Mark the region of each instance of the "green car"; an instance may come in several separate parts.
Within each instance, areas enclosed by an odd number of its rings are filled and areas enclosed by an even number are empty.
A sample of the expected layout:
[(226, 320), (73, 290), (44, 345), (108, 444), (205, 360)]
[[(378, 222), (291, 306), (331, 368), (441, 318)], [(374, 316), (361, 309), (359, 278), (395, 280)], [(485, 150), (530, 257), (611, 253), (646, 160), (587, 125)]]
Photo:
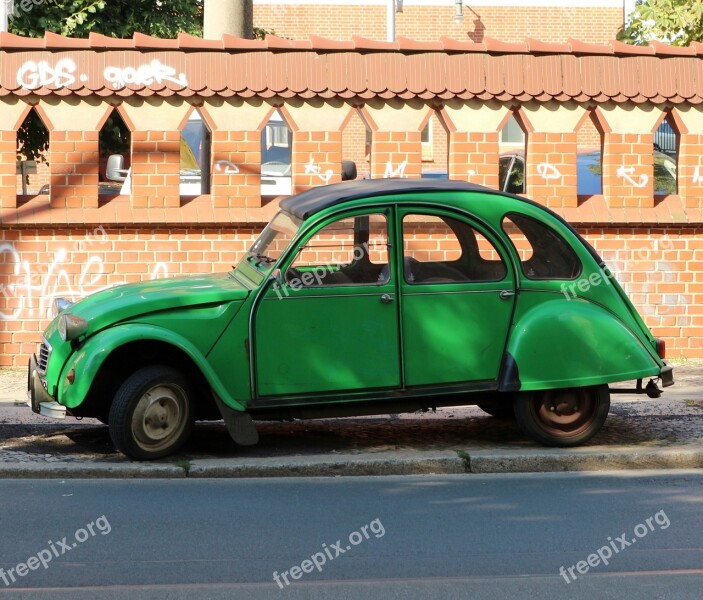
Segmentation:
[[(316, 188), (280, 201), (280, 210), (232, 272), (129, 284), (99, 292), (75, 304), (57, 300), (57, 316), (44, 333), (39, 352), (29, 362), (29, 392), (32, 410), (47, 416), (95, 417), (108, 424), (113, 444), (131, 459), (153, 459), (174, 453), (188, 439), (194, 420), (223, 420), (234, 441), (245, 446), (258, 442), (255, 420), (283, 420), (425, 411), (437, 407), (476, 404), (494, 416), (516, 418), (525, 433), (546, 445), (575, 446), (593, 437), (605, 422), (612, 391), (660, 395), (657, 379), (665, 387), (673, 384), (673, 370), (664, 362), (664, 342), (654, 338), (595, 250), (566, 221), (532, 201), (463, 182), (431, 179), (383, 179), (353, 181)], [(638, 380), (631, 389), (609, 390), (609, 383)]]

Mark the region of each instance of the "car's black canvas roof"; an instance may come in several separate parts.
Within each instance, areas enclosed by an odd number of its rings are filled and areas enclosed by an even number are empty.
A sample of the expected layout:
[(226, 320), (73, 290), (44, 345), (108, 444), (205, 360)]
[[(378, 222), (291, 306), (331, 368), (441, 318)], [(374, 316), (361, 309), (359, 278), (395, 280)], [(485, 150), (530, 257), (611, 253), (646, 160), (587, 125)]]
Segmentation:
[(363, 179), (316, 187), (282, 200), (279, 205), (281, 209), (301, 219), (305, 219), (322, 210), (340, 203), (359, 198), (404, 193), (434, 191), (472, 191), (495, 192), (489, 188), (461, 181), (433, 179), (407, 179), (385, 178), (383, 179)]
[(462, 181), (442, 179), (412, 179), (385, 178), (381, 179), (366, 179), (349, 181), (313, 188), (299, 194), (280, 200), (279, 208), (303, 220), (326, 208), (351, 200), (367, 197), (390, 195), (404, 193), (435, 191), (475, 191), (509, 197), (539, 208), (567, 226), (600, 264), (604, 264), (601, 258), (592, 246), (563, 217), (552, 210), (534, 201), (514, 194), (501, 192), (490, 188)]

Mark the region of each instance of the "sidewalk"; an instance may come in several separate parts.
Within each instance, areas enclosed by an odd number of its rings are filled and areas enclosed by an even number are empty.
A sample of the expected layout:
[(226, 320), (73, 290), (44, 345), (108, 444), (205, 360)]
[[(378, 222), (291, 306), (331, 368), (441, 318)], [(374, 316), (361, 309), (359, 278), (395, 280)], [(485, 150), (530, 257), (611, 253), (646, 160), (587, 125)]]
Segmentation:
[(261, 441), (256, 447), (239, 448), (230, 440), (222, 423), (197, 423), (191, 442), (177, 456), (153, 463), (133, 463), (114, 450), (106, 426), (92, 419), (56, 421), (36, 415), (25, 405), (26, 371), (22, 369), (0, 369), (0, 477), (125, 477), (129, 478), (318, 476), (607, 470), (614, 469), (703, 468), (703, 364), (675, 365), (676, 386), (667, 389), (660, 399), (629, 395), (613, 395), (610, 414), (602, 431), (587, 445), (572, 449), (545, 448), (525, 438), (515, 423), (494, 419), (475, 407), (447, 408), (435, 413), (258, 424)]

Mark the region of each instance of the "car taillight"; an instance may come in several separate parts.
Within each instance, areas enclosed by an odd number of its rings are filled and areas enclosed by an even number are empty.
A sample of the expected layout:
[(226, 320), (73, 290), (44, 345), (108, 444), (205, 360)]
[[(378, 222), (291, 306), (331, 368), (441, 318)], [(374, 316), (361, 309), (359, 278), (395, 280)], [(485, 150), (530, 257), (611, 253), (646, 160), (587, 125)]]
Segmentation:
[(666, 359), (666, 345), (665, 340), (659, 338), (655, 338), (655, 345), (656, 351), (658, 355), (661, 359)]

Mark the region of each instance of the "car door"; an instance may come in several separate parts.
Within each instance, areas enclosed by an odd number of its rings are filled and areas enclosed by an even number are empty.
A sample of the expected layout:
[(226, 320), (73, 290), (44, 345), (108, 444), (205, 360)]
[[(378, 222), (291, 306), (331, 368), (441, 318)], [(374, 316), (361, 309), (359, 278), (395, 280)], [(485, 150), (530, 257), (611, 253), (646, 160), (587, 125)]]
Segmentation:
[(484, 227), (461, 216), (440, 211), (403, 209), (399, 211), (398, 218), (403, 253), (400, 279), (402, 342), (405, 382), (408, 387), (483, 382), (488, 388), (498, 377), (514, 306), (515, 292), (515, 276), (503, 251)]
[(389, 212), (357, 212), (326, 219), (304, 238), (296, 254), (282, 270), (280, 285), (270, 285), (254, 311), (255, 362), (257, 393), (260, 397), (305, 394), (321, 394), (398, 387), (400, 383), (400, 355), (398, 337), (398, 308), (395, 277), (391, 267), (389, 237), (391, 224)]

